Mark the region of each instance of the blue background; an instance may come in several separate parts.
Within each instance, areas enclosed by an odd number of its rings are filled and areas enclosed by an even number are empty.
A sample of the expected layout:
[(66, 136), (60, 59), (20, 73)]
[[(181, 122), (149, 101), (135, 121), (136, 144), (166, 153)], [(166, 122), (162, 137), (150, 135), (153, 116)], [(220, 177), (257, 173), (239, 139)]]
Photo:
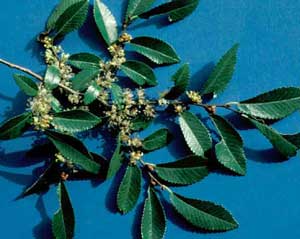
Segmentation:
[[(129, 29), (134, 36), (146, 35), (157, 36), (173, 45), (184, 62), (189, 62), (192, 70), (192, 84), (197, 87), (208, 75), (217, 59), (236, 42), (241, 43), (235, 75), (227, 91), (218, 98), (216, 102), (238, 101), (275, 88), (288, 85), (299, 86), (300, 70), (300, 2), (296, 0), (221, 0), (214, 1), (202, 0), (196, 12), (185, 20), (167, 27), (159, 20), (152, 20), (147, 23), (137, 22)], [(245, 140), (245, 146), (248, 159), (248, 174), (244, 177), (229, 176), (223, 173), (212, 173), (204, 180), (196, 185), (174, 189), (183, 195), (216, 202), (222, 204), (233, 213), (241, 225), (237, 230), (220, 234), (195, 234), (169, 211), (166, 238), (187, 239), (196, 238), (211, 239), (286, 238), (293, 239), (300, 238), (300, 162), (298, 156), (282, 163), (278, 153), (271, 149), (271, 145), (256, 131), (242, 128), (240, 132)], [(50, 238), (50, 219), (58, 206), (54, 187), (44, 196), (31, 196), (23, 200), (13, 201), (19, 194), (33, 180), (32, 171), (36, 175), (44, 164), (25, 159), (24, 152), (29, 149), (35, 138), (31, 133), (19, 139), (0, 143), (0, 218), (1, 238)], [(11, 0), (1, 2), (0, 19), (1, 30), (0, 41), (0, 57), (28, 67), (40, 73), (45, 70), (35, 37), (43, 28), (48, 15), (58, 1), (48, 0)], [(118, 215), (112, 206), (114, 189), (114, 184), (110, 181), (101, 184), (86, 182), (71, 182), (67, 184), (76, 214), (76, 238), (135, 238), (138, 225), (134, 219), (136, 214), (140, 213), (141, 203), (138, 209), (125, 216)], [(20, 93), (12, 78), (12, 70), (1, 66), (0, 94), (1, 110), (1, 118), (5, 119), (21, 112), (26, 103), (24, 95)], [(73, 53), (88, 51), (100, 54), (102, 50), (100, 37), (93, 24), (67, 36), (62, 44), (66, 52)], [(175, 150), (183, 146), (182, 141), (176, 140), (168, 147), (145, 157), (148, 161), (156, 163), (165, 160), (170, 161), (186, 154), (185, 150)], [(273, 126), (277, 129), (287, 133), (300, 131), (299, 117), (297, 113)], [(158, 93), (170, 85), (169, 79), (178, 66), (156, 69), (161, 86), (153, 92)], [(120, 23), (125, 4), (118, 0), (105, 0)], [(88, 142), (89, 147), (98, 153), (102, 152), (106, 142), (100, 139)], [(161, 125), (158, 121), (145, 135)], [(173, 125), (173, 130), (178, 133)]]

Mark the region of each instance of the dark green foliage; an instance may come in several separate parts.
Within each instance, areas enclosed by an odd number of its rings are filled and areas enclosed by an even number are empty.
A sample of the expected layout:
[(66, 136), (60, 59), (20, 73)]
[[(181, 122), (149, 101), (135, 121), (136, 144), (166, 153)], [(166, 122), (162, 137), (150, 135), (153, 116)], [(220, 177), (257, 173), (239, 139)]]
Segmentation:
[(13, 139), (19, 137), (25, 132), (29, 125), (30, 119), (31, 121), (31, 116), (32, 116), (30, 112), (27, 112), (20, 115), (14, 117), (4, 122), (0, 127), (0, 139), (3, 140)]
[(190, 71), (189, 66), (190, 65), (186, 64), (181, 67), (178, 70), (172, 77), (173, 83), (174, 81), (174, 86), (170, 89), (164, 97), (166, 99), (173, 100), (177, 98), (186, 91), (187, 88), (189, 83), (190, 75)]
[(53, 217), (52, 225), (52, 229), (54, 237), (57, 239), (72, 239), (74, 236), (75, 220), (74, 213), (70, 199), (67, 191), (65, 186), (63, 182), (60, 182), (58, 186), (58, 192), (57, 190), (59, 201), (60, 207)]
[(147, 137), (143, 140), (143, 149), (147, 151), (151, 151), (159, 149), (167, 145), (169, 142), (171, 138), (171, 135), (168, 129), (161, 129), (159, 130)]
[(143, 212), (141, 227), (141, 233), (142, 239), (162, 239), (164, 236), (166, 229), (166, 218), (164, 210), (159, 198), (158, 197), (154, 189), (149, 187), (148, 192), (148, 196), (145, 201), (144, 205)]
[(196, 8), (200, 1), (201, 0), (173, 0), (171, 1), (154, 8), (140, 15), (140, 17), (144, 18), (148, 18), (152, 16), (165, 14), (167, 15), (170, 22), (175, 22), (181, 20), (192, 13)]
[(204, 157), (206, 152), (212, 147), (212, 141), (208, 131), (204, 124), (192, 113), (190, 112), (185, 112), (180, 115), (179, 121), (180, 127), (186, 142), (192, 152), (199, 156)]
[(26, 95), (31, 96), (36, 96), (38, 91), (38, 87), (36, 83), (30, 78), (26, 76), (17, 74), (14, 74), (14, 78), (16, 83), (19, 87)]
[(118, 208), (121, 212), (125, 214), (132, 210), (136, 204), (141, 190), (141, 171), (139, 167), (129, 165), (127, 168), (126, 172), (120, 185), (117, 196), (117, 204)]
[(80, 53), (72, 55), (71, 55), (68, 61), (69, 64), (77, 68), (82, 70), (85, 69), (95, 68), (99, 69), (101, 60), (98, 56), (88, 53)]
[(208, 175), (208, 161), (198, 156), (189, 156), (174, 162), (159, 164), (155, 166), (155, 170), (158, 176), (162, 179), (172, 184), (187, 185), (195, 183), (201, 180)]
[(216, 146), (216, 155), (218, 160), (223, 166), (236, 173), (241, 175), (245, 175), (246, 171), (246, 159), (245, 154), (243, 148), (243, 143), (242, 139), (237, 131), (233, 127), (230, 123), (220, 116), (215, 115), (211, 117), (220, 135), (221, 140)]
[(223, 208), (223, 207), (207, 201), (196, 200), (194, 199), (186, 198), (180, 195), (171, 192), (170, 197), (172, 204), (178, 213), (182, 215), (187, 221), (195, 227), (209, 231), (226, 231), (234, 229), (238, 227), (237, 223), (230, 213)]
[(153, 86), (157, 85), (157, 81), (153, 71), (151, 67), (150, 67), (144, 63), (137, 61), (129, 61), (130, 60), (127, 61), (121, 65), (121, 69), (125, 74), (127, 76), (131, 79), (137, 84), (142, 86), (145, 85)]
[(223, 56), (217, 64), (206, 83), (205, 83), (203, 87), (202, 94), (219, 94), (223, 92), (227, 86), (231, 79), (233, 75), (237, 58), (237, 51), (239, 46), (240, 45), (236, 44)]
[(130, 44), (131, 48), (135, 51), (144, 56), (148, 58), (152, 61), (157, 64), (171, 64), (178, 63), (180, 60), (177, 54), (173, 48), (169, 45), (161, 40), (155, 38), (147, 37), (137, 37), (132, 40)]
[(89, 172), (96, 174), (98, 174), (100, 167), (100, 165), (96, 163), (92, 160), (92, 156), (89, 153), (85, 146), (79, 140), (72, 136), (48, 130), (46, 134), (50, 140), (55, 146), (60, 153), (67, 159), (71, 162)]

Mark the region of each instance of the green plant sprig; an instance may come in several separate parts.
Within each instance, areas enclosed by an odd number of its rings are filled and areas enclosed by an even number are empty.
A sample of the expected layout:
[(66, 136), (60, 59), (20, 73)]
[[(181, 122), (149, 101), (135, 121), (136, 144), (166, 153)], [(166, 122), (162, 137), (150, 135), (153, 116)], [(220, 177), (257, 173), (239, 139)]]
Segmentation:
[[(75, 223), (75, 215), (65, 184), (66, 180), (99, 178), (109, 179), (125, 168), (116, 198), (116, 205), (120, 213), (125, 214), (133, 210), (137, 203), (142, 189), (142, 170), (147, 176), (148, 194), (144, 202), (143, 214), (141, 220), (141, 238), (146, 239), (163, 238), (166, 231), (166, 218), (164, 206), (161, 201), (156, 189), (167, 190), (173, 209), (193, 227), (211, 232), (232, 230), (238, 227), (238, 223), (226, 209), (211, 202), (188, 198), (180, 195), (173, 191), (173, 186), (186, 186), (199, 182), (211, 172), (210, 162), (214, 156), (217, 160), (219, 168), (241, 176), (246, 174), (246, 158), (241, 137), (233, 125), (217, 112), (219, 108), (228, 110), (246, 120), (261, 132), (285, 158), (295, 156), (300, 146), (300, 134), (288, 135), (283, 134), (270, 127), (271, 123), (285, 118), (300, 109), (300, 87), (285, 87), (273, 90), (242, 102), (232, 102), (212, 104), (203, 100), (210, 96), (215, 98), (225, 90), (233, 76), (237, 58), (239, 44), (235, 45), (223, 55), (200, 90), (196, 91), (189, 88), (190, 73), (189, 64), (182, 64), (172, 77), (173, 86), (158, 96), (150, 98), (147, 94), (147, 88), (154, 87), (159, 84), (152, 67), (142, 60), (127, 59), (127, 48), (147, 58), (156, 66), (165, 66), (179, 63), (180, 59), (173, 47), (160, 39), (147, 36), (134, 37), (130, 35), (130, 25), (139, 19), (146, 19), (157, 16), (166, 16), (171, 24), (183, 19), (191, 14), (199, 4), (199, 0), (172, 0), (152, 8), (155, 0), (129, 0), (121, 31), (119, 32), (117, 22), (108, 7), (100, 0), (94, 0), (93, 12), (96, 25), (107, 47), (110, 57), (104, 60), (97, 55), (89, 53), (66, 54), (57, 41), (69, 33), (80, 28), (87, 19), (89, 0), (61, 0), (48, 19), (45, 30), (39, 35), (38, 40), (44, 47), (46, 70), (44, 76), (39, 75), (28, 69), (1, 59), (0, 63), (28, 74), (26, 75), (14, 75), (15, 82), (28, 97), (28, 109), (22, 114), (5, 121), (0, 128), (0, 139), (5, 140), (19, 137), (28, 130), (40, 131), (54, 150), (50, 163), (45, 159), (47, 167), (35, 183), (30, 186), (22, 193), (21, 198), (43, 191), (46, 185), (57, 184), (58, 190), (59, 208), (52, 220), (53, 237), (57, 239), (70, 239), (74, 237)], [(145, 138), (139, 137), (139, 132), (149, 127), (159, 114), (166, 111), (170, 112), (169, 116), (177, 122), (191, 154), (172, 162), (155, 164), (145, 161), (143, 156), (168, 145), (172, 140), (172, 133), (166, 128), (159, 129)], [(92, 153), (78, 138), (78, 133), (92, 131), (108, 130), (116, 139), (116, 145), (110, 160), (106, 160), (103, 156)], [(190, 109), (193, 105), (206, 111), (213, 126), (209, 128), (202, 122), (202, 118), (196, 115)], [(128, 82), (135, 84), (130, 88), (124, 87), (121, 81), (120, 75), (125, 75)], [(212, 139), (212, 129), (217, 133), (216, 144)], [(34, 77), (38, 84), (27, 75)]]

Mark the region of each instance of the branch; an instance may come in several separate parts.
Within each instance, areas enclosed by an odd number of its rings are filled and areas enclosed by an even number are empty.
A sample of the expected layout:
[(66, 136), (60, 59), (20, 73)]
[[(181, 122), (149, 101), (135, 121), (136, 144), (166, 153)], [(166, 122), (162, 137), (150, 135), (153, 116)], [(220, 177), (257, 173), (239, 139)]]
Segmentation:
[[(11, 63), (5, 60), (0, 58), (0, 63), (1, 63), (11, 68), (19, 70), (32, 76), (38, 80), (42, 82), (44, 81), (44, 78), (38, 74), (34, 72), (27, 68)], [(72, 89), (62, 84), (58, 84), (60, 88), (61, 88), (73, 94), (80, 94), (79, 92), (75, 91)]]
[(0, 63), (1, 63), (11, 68), (19, 70), (28, 74), (34, 77), (40, 81), (43, 81), (43, 77), (26, 68), (20, 66), (9, 62), (0, 58)]

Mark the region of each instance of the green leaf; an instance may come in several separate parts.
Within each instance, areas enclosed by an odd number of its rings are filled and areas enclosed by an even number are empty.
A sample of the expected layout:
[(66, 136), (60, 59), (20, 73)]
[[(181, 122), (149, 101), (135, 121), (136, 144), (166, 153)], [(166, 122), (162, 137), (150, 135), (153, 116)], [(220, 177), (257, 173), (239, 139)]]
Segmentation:
[(100, 94), (102, 90), (102, 89), (96, 82), (92, 82), (92, 83), (88, 88), (84, 95), (84, 104), (87, 105), (91, 104), (93, 102), (97, 99)]
[(21, 195), (20, 197), (22, 198), (36, 193), (39, 193), (49, 188), (49, 185), (54, 182), (56, 178), (55, 176), (59, 175), (58, 172), (57, 168), (55, 164), (56, 163), (51, 163), (47, 168), (32, 185), (27, 188), (26, 189)]
[(240, 102), (238, 105), (239, 110), (245, 114), (264, 119), (281, 119), (291, 114), (300, 108), (300, 88), (292, 87), (282, 88), (276, 89), (271, 91), (257, 96), (257, 97), (244, 101)]
[(64, 131), (72, 133), (85, 131), (90, 129), (94, 127), (101, 122), (101, 119), (93, 114), (87, 111), (81, 110), (71, 110), (67, 111), (61, 112), (55, 114), (51, 123), (56, 129), (60, 131)]
[(61, 37), (81, 27), (85, 21), (87, 16), (89, 3), (87, 0), (63, 0), (61, 4), (57, 7), (48, 21), (48, 30), (54, 30), (56, 34), (56, 37)]
[(202, 90), (202, 94), (219, 94), (223, 92), (232, 78), (234, 72), (237, 59), (237, 53), (239, 45), (235, 44), (220, 60), (215, 67), (209, 78), (205, 83)]
[(286, 139), (278, 132), (270, 127), (253, 119), (249, 119), (256, 128), (268, 139), (271, 143), (283, 156), (287, 157), (291, 157), (296, 155), (297, 151), (297, 147)]
[(36, 83), (30, 78), (23, 75), (15, 74), (13, 76), (15, 80), (15, 81), (18, 86), (26, 95), (31, 96), (36, 96), (38, 91), (38, 87)]
[(137, 16), (143, 13), (148, 10), (155, 1), (156, 0), (129, 0), (128, 5), (128, 6), (126, 14), (126, 19), (133, 18), (131, 17)]
[(89, 69), (94, 68), (99, 69), (101, 60), (99, 57), (93, 54), (87, 53), (77, 53), (79, 54), (74, 54), (70, 56), (67, 63), (77, 68), (82, 70), (85, 69)]
[(297, 147), (297, 149), (300, 149), (300, 133), (296, 133), (298, 134), (293, 134), (287, 135), (289, 134), (283, 135), (282, 135), (284, 138)]
[(51, 100), (51, 106), (54, 112), (60, 112), (62, 111), (62, 107), (58, 99), (56, 98), (52, 95), (50, 96)]
[(121, 212), (125, 214), (132, 210), (136, 204), (141, 190), (141, 171), (139, 167), (135, 166), (130, 166), (130, 164), (127, 168), (126, 172), (120, 185), (117, 196), (117, 204), (118, 208)]
[(243, 147), (243, 141), (239, 134), (230, 123), (220, 116), (215, 115), (211, 115), (211, 118), (217, 129), (219, 134), (220, 134), (221, 140), (216, 146), (216, 156), (218, 160), (223, 166), (232, 171), (240, 175), (245, 175), (246, 171), (246, 159)]
[(179, 68), (177, 72), (172, 76), (172, 80), (174, 81), (174, 85), (170, 90), (164, 97), (166, 99), (173, 100), (177, 98), (183, 93), (185, 92), (188, 86), (190, 77), (190, 71), (189, 66), (188, 64), (184, 64), (183, 66)]
[(180, 127), (183, 134), (186, 142), (189, 147), (193, 153), (197, 154), (196, 155), (204, 157), (206, 151), (208, 151), (212, 146), (212, 141), (208, 131), (204, 124), (192, 113), (188, 112), (185, 112), (180, 115), (179, 120)]
[(94, 5), (94, 18), (96, 22), (98, 28), (108, 46), (115, 42), (118, 38), (117, 23), (114, 17), (106, 5), (99, 0), (95, 0)]
[(132, 120), (132, 130), (135, 131), (140, 131), (145, 129), (149, 127), (153, 121), (152, 119), (148, 119), (143, 117), (144, 116), (140, 116), (136, 117), (136, 118)]
[(117, 142), (117, 146), (112, 157), (110, 161), (108, 170), (107, 174), (107, 178), (110, 178), (114, 176), (119, 170), (122, 164), (122, 160), (121, 145), (120, 137), (118, 137)]
[(168, 129), (160, 129), (144, 139), (143, 142), (143, 149), (147, 151), (153, 151), (161, 148), (166, 146), (170, 141), (171, 137), (171, 134)]
[(60, 83), (61, 77), (60, 71), (56, 66), (52, 65), (49, 65), (47, 69), (44, 80), (45, 82), (46, 87), (51, 90), (55, 89), (58, 85)]
[(123, 101), (123, 93), (122, 88), (118, 85), (113, 83), (111, 86), (112, 100), (120, 107), (122, 105)]
[(65, 186), (63, 182), (60, 182), (58, 186), (58, 195), (59, 199), (60, 207), (58, 210), (55, 214), (52, 221), (52, 228), (53, 234), (56, 239), (71, 239), (74, 237), (75, 219), (74, 213), (70, 199), (67, 191)]
[(141, 225), (141, 235), (142, 239), (162, 239), (164, 236), (166, 229), (166, 216), (162, 205), (157, 195), (156, 194), (154, 189), (149, 187), (148, 192), (148, 196), (144, 204), (142, 220)]
[(144, 63), (137, 61), (127, 61), (121, 65), (121, 69), (125, 74), (127, 76), (135, 82), (136, 84), (141, 85), (148, 85), (153, 86), (157, 85), (157, 81), (153, 71), (151, 67), (150, 67)]
[(162, 4), (140, 15), (141, 18), (148, 18), (153, 16), (165, 14), (168, 15), (168, 18), (170, 22), (175, 22), (183, 19), (188, 16), (195, 10), (199, 3), (199, 0), (172, 0), (172, 1)]
[(148, 58), (152, 61), (157, 64), (171, 64), (178, 63), (180, 60), (174, 49), (169, 45), (161, 40), (149, 37), (138, 37), (133, 39), (132, 39), (130, 43), (127, 45), (130, 45), (133, 50), (144, 56)]
[(0, 127), (0, 139), (3, 140), (13, 139), (19, 137), (26, 131), (32, 116), (32, 114), (28, 112), (26, 112), (22, 114), (14, 117), (4, 122)]
[(182, 196), (175, 193), (171, 193), (170, 198), (172, 204), (178, 213), (188, 222), (192, 225), (197, 228), (202, 229), (209, 231), (226, 231), (235, 229), (239, 226), (235, 220), (229, 212), (221, 206), (215, 204), (211, 202), (187, 198)]
[(198, 156), (189, 156), (174, 162), (159, 164), (155, 166), (155, 170), (158, 176), (165, 181), (174, 184), (183, 185), (187, 185), (192, 184), (198, 182), (208, 175), (207, 161), (202, 158)]
[(72, 78), (72, 86), (74, 90), (82, 91), (86, 89), (93, 80), (97, 77), (99, 73), (99, 69), (93, 69), (89, 68), (91, 69), (85, 69), (80, 72)]
[(92, 173), (97, 174), (99, 174), (98, 173), (100, 169), (100, 165), (93, 161), (92, 157), (89, 153), (88, 151), (81, 141), (72, 136), (63, 134), (58, 132), (46, 130), (45, 132), (48, 137), (62, 155), (71, 162), (79, 166), (85, 170)]

